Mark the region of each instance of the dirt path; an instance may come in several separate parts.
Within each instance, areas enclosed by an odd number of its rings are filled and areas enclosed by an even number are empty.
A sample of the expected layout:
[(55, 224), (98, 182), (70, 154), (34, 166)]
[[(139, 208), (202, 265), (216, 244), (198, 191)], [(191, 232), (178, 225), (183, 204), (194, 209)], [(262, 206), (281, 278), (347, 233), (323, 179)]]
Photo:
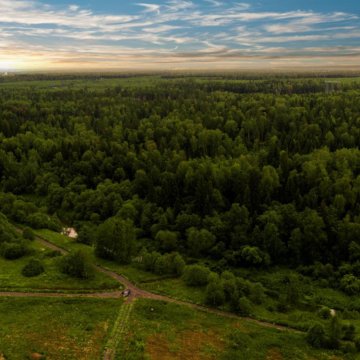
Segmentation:
[(135, 302), (129, 302), (123, 304), (120, 309), (116, 320), (112, 330), (105, 348), (104, 356), (104, 360), (115, 360), (116, 351), (120, 343), (125, 340), (125, 336), (129, 326), (130, 313), (131, 313), (134, 303)]
[[(173, 303), (188, 306), (194, 309), (233, 319), (244, 319), (262, 326), (275, 329), (282, 331), (301, 332), (297, 329), (247, 317), (242, 317), (232, 313), (191, 303), (189, 302), (179, 300), (163, 295), (155, 294), (139, 288), (126, 278), (111, 270), (105, 268), (99, 265), (95, 265), (96, 270), (114, 279), (131, 291), (128, 301), (130, 303), (137, 298), (144, 298)], [(0, 297), (57, 297), (59, 298), (64, 297), (77, 298), (75, 297), (90, 298), (118, 298), (122, 296), (120, 291), (113, 291), (115, 292), (99, 293), (76, 294), (56, 293), (40, 293), (18, 292), (0, 292)], [(56, 245), (36, 235), (36, 240), (49, 249), (56, 250), (64, 254), (68, 254), (67, 250)]]
[(121, 298), (122, 296), (120, 291), (97, 293), (70, 293), (48, 292), (22, 292), (16, 291), (12, 292), (8, 291), (6, 292), (0, 292), (0, 297), (36, 297), (59, 298), (91, 298), (112, 299)]

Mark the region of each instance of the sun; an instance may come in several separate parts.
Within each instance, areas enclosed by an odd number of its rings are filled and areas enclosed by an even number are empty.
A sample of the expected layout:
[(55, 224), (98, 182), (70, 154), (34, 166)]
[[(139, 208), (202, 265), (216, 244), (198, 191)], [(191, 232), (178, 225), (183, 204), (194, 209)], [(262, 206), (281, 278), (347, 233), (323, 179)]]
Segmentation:
[(17, 69), (19, 64), (19, 61), (17, 60), (1, 60), (0, 58), (0, 71), (12, 71)]

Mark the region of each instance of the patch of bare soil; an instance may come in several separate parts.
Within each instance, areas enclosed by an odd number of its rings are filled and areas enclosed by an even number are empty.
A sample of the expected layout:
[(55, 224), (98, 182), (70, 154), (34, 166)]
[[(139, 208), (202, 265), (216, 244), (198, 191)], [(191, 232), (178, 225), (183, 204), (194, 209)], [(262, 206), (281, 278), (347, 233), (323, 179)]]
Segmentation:
[(169, 341), (161, 334), (150, 336), (147, 341), (146, 352), (152, 360), (216, 360), (219, 353), (224, 347), (224, 343), (219, 334), (211, 331), (206, 333), (199, 331), (187, 331), (180, 333), (180, 334), (173, 344), (169, 344)]
[(41, 355), (43, 354), (37, 353), (33, 353), (30, 355), (30, 359), (33, 360), (38, 360), (45, 359), (45, 356)]
[(283, 360), (283, 357), (279, 349), (275, 348), (271, 348), (273, 349), (269, 349), (266, 355), (266, 360)]

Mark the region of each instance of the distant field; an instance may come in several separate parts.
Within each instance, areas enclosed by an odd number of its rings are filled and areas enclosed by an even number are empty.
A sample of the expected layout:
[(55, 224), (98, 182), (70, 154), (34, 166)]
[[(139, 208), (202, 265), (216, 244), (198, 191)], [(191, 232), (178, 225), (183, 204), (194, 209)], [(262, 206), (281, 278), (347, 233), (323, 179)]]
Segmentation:
[[(156, 75), (150, 75), (148, 76), (139, 76), (123, 78), (74, 79), (57, 80), (26, 80), (14, 81), (8, 80), (5, 82), (0, 82), (0, 88), (13, 88), (30, 89), (32, 88), (43, 89), (47, 91), (57, 91), (63, 89), (89, 89), (98, 90), (120, 86), (123, 88), (140, 88), (145, 89), (151, 87), (158, 86), (162, 84), (168, 84), (180, 83), (184, 81), (191, 81), (200, 84), (221, 84), (226, 82), (227, 85), (234, 85), (249, 82), (262, 82), (267, 81), (267, 78), (251, 79), (235, 79), (231, 77), (215, 76), (217, 77), (200, 76), (178, 77), (168, 78)], [(355, 82), (360, 83), (360, 76), (353, 77), (325, 78), (319, 80), (348, 84)], [(312, 80), (317, 78), (310, 77), (295, 79), (284, 79), (289, 81), (306, 80)]]
[(119, 300), (76, 299), (66, 300), (36, 298), (28, 299), (14, 299), (0, 298), (0, 354), (4, 355), (6, 359), (15, 360), (30, 359), (32, 354), (36, 353), (45, 355), (46, 359), (57, 360), (100, 360), (109, 328), (113, 325), (114, 319), (121, 304)]

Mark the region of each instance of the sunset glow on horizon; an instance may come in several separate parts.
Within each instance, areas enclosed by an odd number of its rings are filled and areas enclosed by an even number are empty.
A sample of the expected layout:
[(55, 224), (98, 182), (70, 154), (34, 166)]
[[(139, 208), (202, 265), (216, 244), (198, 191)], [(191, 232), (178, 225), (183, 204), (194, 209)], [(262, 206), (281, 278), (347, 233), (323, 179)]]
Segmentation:
[(70, 3), (66, 1), (12, 0), (0, 0), (0, 71), (99, 70), (198, 70), (316, 68), (355, 68), (359, 66), (360, 52), (360, 4), (355, 0), (339, 2), (331, 0), (322, 5), (308, 0), (273, 1), (266, 0), (244, 2), (215, 0), (187, 1), (164, 0), (119, 2), (79, 1)]

